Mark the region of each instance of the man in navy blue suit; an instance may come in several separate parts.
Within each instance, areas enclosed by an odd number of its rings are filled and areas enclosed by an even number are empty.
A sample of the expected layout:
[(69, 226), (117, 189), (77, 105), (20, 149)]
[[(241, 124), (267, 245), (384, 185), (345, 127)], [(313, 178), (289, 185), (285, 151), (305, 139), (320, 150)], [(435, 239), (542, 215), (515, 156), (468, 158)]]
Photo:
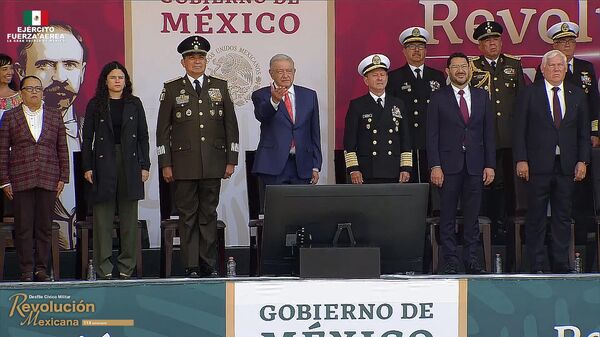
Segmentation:
[(586, 173), (586, 166), (590, 159), (591, 146), (590, 141), (591, 126), (589, 122), (587, 100), (584, 91), (565, 80), (567, 69), (567, 58), (561, 51), (551, 50), (543, 56), (541, 68), (544, 80), (536, 82), (522, 93), (517, 101), (515, 120), (513, 156), (516, 163), (517, 176), (526, 181), (528, 208), (526, 219), (526, 242), (529, 252), (532, 273), (542, 273), (544, 264), (544, 242), (546, 230), (546, 218), (548, 201), (550, 201), (552, 242), (552, 271), (556, 273), (567, 273), (572, 271), (568, 257), (568, 244), (570, 236), (571, 213), (574, 182), (584, 180)]
[(318, 183), (322, 162), (318, 99), (315, 91), (304, 87), (293, 84), (296, 71), (292, 57), (282, 54), (277, 54), (271, 58), (269, 72), (273, 82), (270, 86), (264, 87), (252, 93), (255, 117), (261, 124), (260, 140), (256, 152), (252, 172), (259, 175), (261, 183), (261, 211), (263, 207), (264, 199), (262, 193), (266, 185), (291, 184), (314, 184)]
[(483, 272), (479, 265), (476, 254), (479, 240), (479, 232), (478, 215), (480, 208), (483, 185), (488, 185), (493, 182), (495, 171), (495, 145), (494, 122), (488, 92), (468, 85), (471, 72), (468, 57), (462, 53), (454, 53), (448, 58), (446, 71), (451, 83), (432, 94), (427, 114), (427, 153), (431, 174), (431, 183), (440, 188), (440, 234), (445, 265), (444, 274), (456, 274), (458, 267), (457, 245), (454, 228), (459, 198), (464, 220), (464, 243), (463, 260), (466, 274), (479, 274)]

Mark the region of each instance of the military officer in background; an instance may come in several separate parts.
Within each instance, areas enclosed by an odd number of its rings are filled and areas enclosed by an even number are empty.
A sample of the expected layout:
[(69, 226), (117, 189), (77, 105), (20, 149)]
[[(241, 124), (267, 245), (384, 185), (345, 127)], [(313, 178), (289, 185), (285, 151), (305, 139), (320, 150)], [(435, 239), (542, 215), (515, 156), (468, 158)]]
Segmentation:
[[(567, 72), (565, 76), (565, 81), (571, 83), (580, 88), (585, 92), (587, 99), (591, 129), (591, 143), (592, 147), (600, 146), (598, 130), (598, 121), (600, 110), (600, 96), (598, 91), (597, 80), (593, 64), (585, 60), (574, 57), (576, 49), (576, 41), (579, 31), (579, 26), (572, 22), (559, 22), (550, 27), (547, 31), (547, 36), (553, 40), (553, 49), (561, 51), (567, 58)], [(575, 232), (576, 244), (582, 244), (586, 242), (588, 232), (595, 232), (594, 210), (593, 177), (599, 175), (600, 163), (592, 162), (591, 174), (587, 174), (583, 180), (575, 183), (572, 207), (572, 217), (576, 220)], [(535, 81), (543, 81), (543, 75), (538, 66)]]
[(367, 94), (351, 101), (345, 120), (344, 141), (344, 152), (347, 171), (353, 184), (372, 183), (402, 183), (409, 182), (412, 163), (410, 136), (405, 108), (401, 100), (391, 95), (386, 95), (386, 86), (388, 82), (388, 71), (391, 61), (383, 54), (374, 54), (364, 58), (357, 69), (369, 91)]
[(162, 174), (166, 182), (175, 184), (174, 203), (180, 214), (179, 232), (181, 239), (183, 264), (186, 269), (186, 276), (194, 278), (199, 277), (216, 276), (215, 269), (217, 253), (217, 209), (221, 184), (221, 179), (227, 179), (231, 177), (238, 162), (239, 142), (238, 126), (233, 104), (229, 94), (226, 81), (205, 74), (207, 61), (205, 56), (210, 49), (209, 41), (200, 36), (190, 36), (180, 43), (177, 50), (182, 56), (181, 63), (186, 72), (184, 76), (166, 82), (161, 93), (156, 135), (158, 159)]
[(406, 60), (406, 64), (398, 69), (389, 72), (389, 81), (386, 92), (390, 95), (400, 98), (403, 102), (406, 109), (405, 118), (411, 132), (411, 141), (413, 149), (413, 162), (414, 170), (411, 176), (411, 182), (429, 182), (429, 171), (427, 163), (426, 146), (426, 113), (431, 93), (445, 85), (445, 78), (443, 72), (424, 65), (427, 51), (426, 45), (430, 35), (428, 31), (420, 27), (409, 27), (399, 35), (399, 40), (403, 47), (403, 54)]
[(514, 215), (515, 207), (515, 193), (514, 164), (512, 158), (512, 117), (515, 101), (519, 91), (525, 87), (525, 82), (522, 66), (519, 58), (502, 53), (502, 39), (503, 27), (495, 21), (485, 21), (474, 30), (473, 38), (478, 40), (480, 50), (482, 55), (471, 58), (470, 62), (473, 72), (470, 82), (471, 86), (486, 90), (490, 98), (494, 115), (494, 125), (496, 144), (496, 175), (494, 181), (484, 192), (481, 212), (491, 218), (493, 237), (501, 241), (506, 238), (506, 221), (508, 217)]

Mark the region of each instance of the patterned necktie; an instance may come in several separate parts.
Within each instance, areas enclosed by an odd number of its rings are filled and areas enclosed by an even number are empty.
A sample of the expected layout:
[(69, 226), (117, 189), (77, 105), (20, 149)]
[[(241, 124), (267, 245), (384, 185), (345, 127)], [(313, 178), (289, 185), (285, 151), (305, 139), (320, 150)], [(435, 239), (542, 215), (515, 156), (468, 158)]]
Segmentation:
[[(293, 125), (294, 121), (294, 117), (293, 113), (291, 100), (287, 91), (284, 96), (284, 100), (285, 106), (288, 112), (290, 119), (292, 122)], [(291, 146), (292, 148), (295, 147), (295, 142), (292, 134), (292, 139)]]
[(291, 101), (291, 100), (287, 91), (286, 94), (284, 96), (284, 100), (285, 106), (287, 110), (292, 123), (294, 123), (294, 118)]
[(492, 69), (495, 71), (496, 69), (496, 62), (494, 61), (492, 61), (491, 64)]
[(414, 71), (416, 74), (416, 78), (417, 80), (421, 80), (422, 79), (421, 74), (421, 70), (420, 68), (416, 68)]
[(198, 79), (196, 79), (195, 81), (194, 79), (195, 90), (198, 96), (202, 95), (201, 94), (202, 89), (200, 83)]
[(557, 129), (559, 128), (561, 123), (562, 117), (562, 112), (560, 103), (558, 95), (558, 91), (561, 89), (558, 87), (553, 87), (552, 89), (554, 93), (553, 96), (553, 105), (552, 109), (553, 113), (554, 123)]
[(464, 90), (460, 89), (462, 90), (457, 91), (460, 96), (460, 101), (459, 99), (460, 104), (459, 105), (463, 120), (464, 120), (465, 124), (468, 124), (469, 120), (469, 115), (467, 103), (465, 98), (464, 97)]
[(377, 103), (379, 106), (379, 107), (383, 109), (384, 108), (383, 101), (381, 97), (378, 97), (377, 102)]

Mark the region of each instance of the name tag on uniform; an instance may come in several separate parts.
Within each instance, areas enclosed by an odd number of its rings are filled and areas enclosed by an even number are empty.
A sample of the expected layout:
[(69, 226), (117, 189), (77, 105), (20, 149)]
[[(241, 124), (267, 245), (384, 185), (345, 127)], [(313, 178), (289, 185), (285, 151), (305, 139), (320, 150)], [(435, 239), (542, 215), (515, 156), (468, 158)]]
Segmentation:
[(372, 114), (363, 114), (362, 117), (364, 119), (368, 118), (372, 118)]
[(504, 73), (508, 75), (515, 75), (516, 72), (514, 68), (510, 67), (508, 67), (504, 69)]
[(222, 100), (222, 96), (221, 92), (219, 88), (209, 88), (208, 91), (209, 96), (211, 100), (212, 101), (217, 102), (221, 102)]
[(189, 103), (190, 96), (189, 95), (181, 94), (181, 95), (176, 97), (176, 104), (185, 104)]

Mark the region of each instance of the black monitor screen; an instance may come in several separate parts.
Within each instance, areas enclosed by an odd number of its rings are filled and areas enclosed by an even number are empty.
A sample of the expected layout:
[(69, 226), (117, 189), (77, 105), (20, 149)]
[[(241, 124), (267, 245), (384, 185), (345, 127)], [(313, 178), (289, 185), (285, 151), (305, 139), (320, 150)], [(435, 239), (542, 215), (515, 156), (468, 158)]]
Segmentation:
[[(288, 274), (292, 272), (294, 260), (294, 247), (297, 230), (304, 228), (306, 236), (310, 235), (310, 245), (331, 245), (339, 224), (350, 223), (355, 241), (358, 246), (380, 247), (381, 273), (388, 274), (410, 271), (421, 272), (422, 266), (426, 227), (425, 221), (427, 208), (428, 184), (374, 184), (370, 185), (282, 185), (266, 186), (265, 213), (261, 258), (263, 275)], [(338, 241), (338, 245), (348, 245), (350, 241), (347, 231), (343, 231)]]

